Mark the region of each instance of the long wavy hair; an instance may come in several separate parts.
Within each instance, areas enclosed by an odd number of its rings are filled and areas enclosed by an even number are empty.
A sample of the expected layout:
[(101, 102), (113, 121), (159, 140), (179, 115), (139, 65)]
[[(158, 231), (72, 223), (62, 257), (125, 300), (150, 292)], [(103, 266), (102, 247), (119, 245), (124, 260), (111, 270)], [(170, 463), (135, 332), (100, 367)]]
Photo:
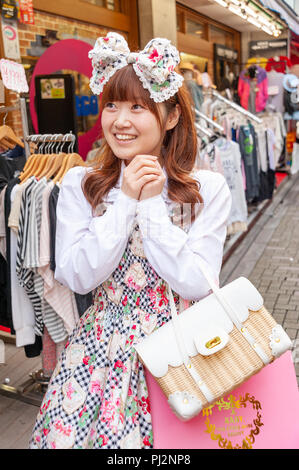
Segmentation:
[[(100, 113), (108, 102), (119, 101), (136, 101), (137, 97), (156, 117), (160, 126), (163, 137), (161, 153), (164, 165), (168, 178), (168, 198), (179, 204), (191, 203), (191, 222), (195, 217), (194, 204), (203, 202), (199, 191), (200, 187), (198, 182), (194, 180), (190, 174), (195, 164), (197, 149), (197, 137), (194, 124), (194, 116), (191, 105), (191, 97), (185, 85), (181, 87), (175, 95), (163, 103), (166, 109), (167, 115), (173, 111), (176, 105), (180, 106), (181, 113), (177, 125), (172, 129), (165, 132), (165, 119), (163, 120), (158, 106), (150, 97), (148, 90), (144, 89), (132, 66), (128, 64), (114, 74), (104, 88), (100, 103)], [(85, 196), (94, 210), (102, 202), (109, 191), (117, 184), (121, 170), (122, 160), (115, 156), (103, 136), (103, 141), (99, 152), (99, 156), (92, 166), (92, 171), (87, 172), (82, 185)]]

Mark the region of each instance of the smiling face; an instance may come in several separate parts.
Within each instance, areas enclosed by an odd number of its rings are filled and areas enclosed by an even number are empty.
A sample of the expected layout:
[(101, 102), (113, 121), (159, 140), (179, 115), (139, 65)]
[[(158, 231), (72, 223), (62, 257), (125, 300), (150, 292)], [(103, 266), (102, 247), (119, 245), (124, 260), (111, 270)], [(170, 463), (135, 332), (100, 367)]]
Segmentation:
[(161, 148), (166, 131), (175, 126), (179, 116), (179, 112), (175, 105), (171, 105), (175, 112), (170, 112), (171, 107), (165, 103), (155, 103), (150, 97), (148, 90), (144, 89), (140, 80), (130, 64), (117, 71), (111, 78), (104, 88), (101, 103), (101, 110), (102, 114), (101, 118), (103, 134), (108, 145), (115, 156), (123, 160), (128, 164), (136, 155), (151, 155), (160, 156)]
[[(163, 138), (163, 134), (159, 123), (156, 117), (139, 98), (135, 101), (119, 101), (107, 102), (104, 107), (102, 114), (102, 129), (107, 142), (115, 156), (121, 159), (129, 161), (137, 155), (143, 154), (159, 156)], [(165, 116), (166, 112), (162, 104), (158, 104), (161, 115)]]

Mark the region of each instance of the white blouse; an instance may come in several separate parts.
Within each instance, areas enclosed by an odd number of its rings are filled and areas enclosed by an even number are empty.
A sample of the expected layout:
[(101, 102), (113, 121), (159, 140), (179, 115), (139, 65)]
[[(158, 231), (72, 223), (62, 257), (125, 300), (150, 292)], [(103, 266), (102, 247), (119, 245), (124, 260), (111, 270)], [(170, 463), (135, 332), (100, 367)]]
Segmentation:
[(88, 293), (106, 280), (116, 269), (125, 250), (131, 232), (136, 222), (139, 224), (145, 255), (157, 274), (169, 283), (172, 289), (186, 300), (197, 300), (207, 295), (210, 289), (198, 266), (197, 259), (204, 263), (209, 274), (218, 282), (222, 261), (227, 222), (231, 208), (231, 194), (225, 179), (221, 174), (205, 170), (198, 170), (193, 177), (200, 182), (200, 193), (204, 202), (203, 208), (194, 222), (184, 230), (170, 221), (170, 212), (173, 205), (167, 195), (167, 180), (161, 195), (140, 201), (130, 198), (121, 191), (121, 186), (124, 164), (118, 183), (108, 194), (106, 200), (108, 208), (103, 216), (94, 216), (91, 206), (84, 196), (81, 185), (83, 177), (88, 170), (84, 167), (76, 167), (68, 171), (61, 185), (57, 206), (56, 249), (56, 264), (55, 279), (79, 294)]

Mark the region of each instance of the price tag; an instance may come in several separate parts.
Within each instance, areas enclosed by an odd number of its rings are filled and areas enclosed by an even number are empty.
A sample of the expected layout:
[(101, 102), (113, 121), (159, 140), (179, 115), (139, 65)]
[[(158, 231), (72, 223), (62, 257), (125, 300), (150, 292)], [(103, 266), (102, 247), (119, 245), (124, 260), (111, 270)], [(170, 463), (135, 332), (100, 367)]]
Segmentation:
[(15, 62), (4, 59), (0, 59), (0, 69), (4, 86), (9, 89), (14, 91), (18, 93), (28, 93), (29, 89), (27, 82), (25, 71), (23, 65)]

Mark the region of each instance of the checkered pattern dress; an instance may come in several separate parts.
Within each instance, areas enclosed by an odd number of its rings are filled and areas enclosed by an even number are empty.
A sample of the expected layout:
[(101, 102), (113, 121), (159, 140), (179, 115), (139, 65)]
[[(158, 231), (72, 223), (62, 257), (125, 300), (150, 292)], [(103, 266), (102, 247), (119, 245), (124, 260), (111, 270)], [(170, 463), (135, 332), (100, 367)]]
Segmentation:
[[(120, 263), (108, 280), (101, 284), (93, 293), (93, 304), (80, 319), (79, 323), (73, 332), (57, 364), (38, 414), (30, 442), (30, 448), (102, 448), (106, 449), (139, 448), (153, 448), (153, 439), (149, 396), (143, 367), (134, 348), (136, 343), (169, 320), (170, 314), (166, 283), (157, 274), (144, 255), (139, 226), (135, 225)], [(174, 297), (177, 305), (180, 299), (174, 292)]]

